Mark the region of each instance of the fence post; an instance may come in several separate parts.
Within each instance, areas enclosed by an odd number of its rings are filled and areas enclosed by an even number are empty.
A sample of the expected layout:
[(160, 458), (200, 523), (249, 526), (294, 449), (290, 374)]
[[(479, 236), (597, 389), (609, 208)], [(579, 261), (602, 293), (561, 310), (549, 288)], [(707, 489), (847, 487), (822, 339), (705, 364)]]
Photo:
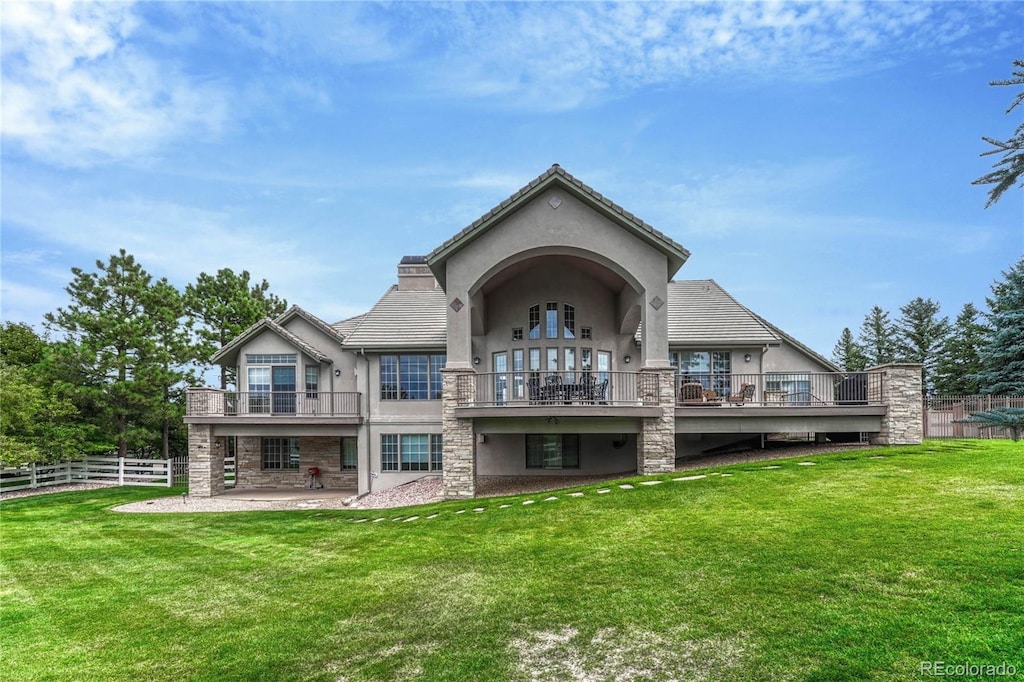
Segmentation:
[(124, 458), (118, 456), (118, 484), (123, 486), (124, 482)]
[(172, 487), (174, 480), (174, 471), (173, 458), (170, 458), (165, 461), (166, 465), (167, 483), (167, 487)]
[(32, 462), (29, 466), (30, 480), (30, 488), (34, 489), (38, 487), (37, 478), (36, 463)]

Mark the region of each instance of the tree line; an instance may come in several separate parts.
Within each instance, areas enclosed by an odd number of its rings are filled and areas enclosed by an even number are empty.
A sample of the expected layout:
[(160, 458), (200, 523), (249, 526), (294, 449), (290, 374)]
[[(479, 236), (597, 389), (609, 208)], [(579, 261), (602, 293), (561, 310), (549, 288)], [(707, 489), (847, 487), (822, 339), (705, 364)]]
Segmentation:
[(833, 362), (848, 371), (861, 371), (867, 367), (894, 362), (913, 362), (923, 364), (924, 390), (930, 394), (966, 395), (983, 394), (1024, 394), (1024, 256), (991, 285), (991, 296), (986, 297), (987, 311), (981, 312), (971, 303), (966, 303), (953, 322), (940, 314), (940, 305), (931, 299), (916, 298), (900, 308), (899, 318), (891, 319), (889, 312), (876, 305), (866, 314), (856, 338), (849, 328), (844, 328), (833, 350)]
[[(42, 336), (27, 324), (6, 322), (0, 330), (0, 461), (4, 464), (59, 461), (87, 454), (108, 453), (170, 456), (187, 450), (187, 433), (183, 423), (186, 387), (200, 384), (214, 352), (260, 319), (280, 315), (288, 303), (270, 292), (266, 279), (255, 283), (247, 271), (218, 270), (214, 275), (202, 273), (181, 291), (163, 278), (156, 280), (123, 248), (104, 262), (97, 259), (94, 273), (72, 267), (72, 279), (66, 288), (69, 304), (45, 315)], [(229, 368), (220, 369), (220, 388), (227, 389), (236, 379)]]

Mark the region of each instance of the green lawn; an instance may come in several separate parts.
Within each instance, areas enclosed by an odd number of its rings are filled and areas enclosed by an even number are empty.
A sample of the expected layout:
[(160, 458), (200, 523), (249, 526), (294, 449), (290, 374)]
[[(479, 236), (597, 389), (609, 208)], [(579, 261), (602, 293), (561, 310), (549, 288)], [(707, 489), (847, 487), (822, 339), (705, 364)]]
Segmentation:
[(0, 680), (566, 680), (767, 680), (920, 679), (921, 661), (1016, 666), (1019, 680), (1024, 670), (1024, 442), (930, 442), (922, 446), (813, 457), (815, 467), (784, 460), (681, 473), (708, 477), (649, 486), (586, 486), (581, 497), (537, 495), (380, 512), (322, 511), (155, 515), (111, 513), (113, 505), (168, 494), (167, 489), (109, 489), (11, 500), (1, 504)]

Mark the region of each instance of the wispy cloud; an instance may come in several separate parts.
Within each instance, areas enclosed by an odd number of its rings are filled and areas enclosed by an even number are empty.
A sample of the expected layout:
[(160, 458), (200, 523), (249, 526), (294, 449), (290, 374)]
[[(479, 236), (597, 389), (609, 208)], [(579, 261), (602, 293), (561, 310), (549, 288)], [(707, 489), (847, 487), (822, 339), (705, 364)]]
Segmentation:
[(227, 114), (226, 99), (215, 85), (196, 82), (186, 77), (168, 61), (157, 62), (131, 41), (140, 23), (130, 3), (57, 3), (13, 2), (2, 5), (3, 72), (2, 131), (6, 144), (15, 144), (30, 155), (60, 166), (83, 167), (107, 160), (150, 154), (166, 142), (186, 136), (201, 136), (221, 130)]

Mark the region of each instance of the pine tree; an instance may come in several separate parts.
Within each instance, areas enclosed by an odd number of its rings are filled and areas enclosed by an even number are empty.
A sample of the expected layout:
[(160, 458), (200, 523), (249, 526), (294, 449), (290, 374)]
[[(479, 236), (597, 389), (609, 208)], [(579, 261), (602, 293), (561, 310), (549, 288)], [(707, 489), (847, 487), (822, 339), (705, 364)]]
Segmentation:
[(154, 324), (153, 362), (147, 364), (147, 380), (160, 387), (162, 394), (161, 406), (152, 415), (161, 433), (161, 452), (164, 459), (171, 457), (171, 438), (173, 433), (180, 432), (181, 420), (184, 414), (183, 383), (195, 384), (197, 379), (184, 367), (192, 358), (189, 321), (186, 313), (183, 295), (165, 279), (161, 279), (151, 287), (149, 304)]
[[(1024, 123), (1020, 123), (1010, 138), (1005, 141), (985, 136), (981, 138), (993, 148), (981, 154), (984, 156), (1001, 154), (1002, 158), (994, 164), (993, 171), (973, 181), (974, 185), (989, 184), (995, 185), (989, 192), (986, 208), (997, 202), (1004, 192), (1015, 185), (1024, 186), (1021, 180), (1024, 175)], [(989, 85), (1024, 85), (1024, 60), (1014, 60), (1011, 79), (992, 81)], [(1024, 101), (1024, 89), (1016, 95), (1006, 112), (1008, 114)]]
[(893, 362), (895, 358), (895, 329), (889, 318), (889, 313), (876, 305), (871, 310), (865, 318), (859, 331), (858, 342), (864, 354), (867, 366), (875, 366)]
[(964, 305), (939, 353), (939, 358), (934, 375), (934, 389), (937, 394), (954, 395), (974, 395), (982, 392), (978, 376), (982, 368), (980, 352), (990, 330), (979, 320), (981, 314), (973, 304), (968, 302)]
[(834, 347), (832, 359), (835, 364), (847, 371), (863, 371), (867, 365), (867, 360), (861, 347), (854, 339), (852, 333), (848, 327), (842, 330), (840, 338)]
[(931, 392), (932, 374), (937, 363), (942, 346), (950, 332), (950, 323), (945, 316), (939, 317), (940, 305), (931, 299), (924, 299), (917, 297), (900, 308), (901, 316), (895, 326), (896, 355), (901, 361), (921, 363), (923, 367), (922, 374), (924, 392)]
[[(251, 284), (249, 271), (245, 271), (236, 275), (231, 269), (225, 268), (218, 271), (214, 277), (204, 272), (199, 275), (195, 284), (189, 284), (184, 292), (187, 311), (201, 324), (196, 331), (199, 340), (194, 349), (194, 357), (200, 365), (209, 365), (209, 358), (219, 349), (264, 317), (276, 317), (286, 310), (287, 302), (268, 292), (270, 286), (265, 279), (257, 284)], [(221, 389), (226, 389), (234, 380), (233, 373), (227, 368), (221, 367)]]
[(982, 392), (990, 394), (1024, 394), (1024, 256), (1007, 272), (1003, 272), (1004, 280), (995, 282), (991, 288), (992, 296), (986, 299), (989, 309), (987, 319), (991, 332), (980, 353), (982, 368), (979, 377)]
[(83, 378), (79, 396), (91, 409), (92, 415), (116, 442), (119, 456), (125, 457), (129, 449), (153, 443), (155, 434), (145, 423), (152, 412), (160, 409), (162, 398), (161, 387), (148, 380), (156, 354), (154, 318), (150, 288), (151, 277), (132, 256), (122, 249), (105, 263), (96, 260), (97, 273), (88, 273), (79, 268), (72, 268), (74, 278), (66, 289), (72, 301), (69, 305), (45, 316), (47, 327), (64, 333), (68, 341), (78, 346)]

